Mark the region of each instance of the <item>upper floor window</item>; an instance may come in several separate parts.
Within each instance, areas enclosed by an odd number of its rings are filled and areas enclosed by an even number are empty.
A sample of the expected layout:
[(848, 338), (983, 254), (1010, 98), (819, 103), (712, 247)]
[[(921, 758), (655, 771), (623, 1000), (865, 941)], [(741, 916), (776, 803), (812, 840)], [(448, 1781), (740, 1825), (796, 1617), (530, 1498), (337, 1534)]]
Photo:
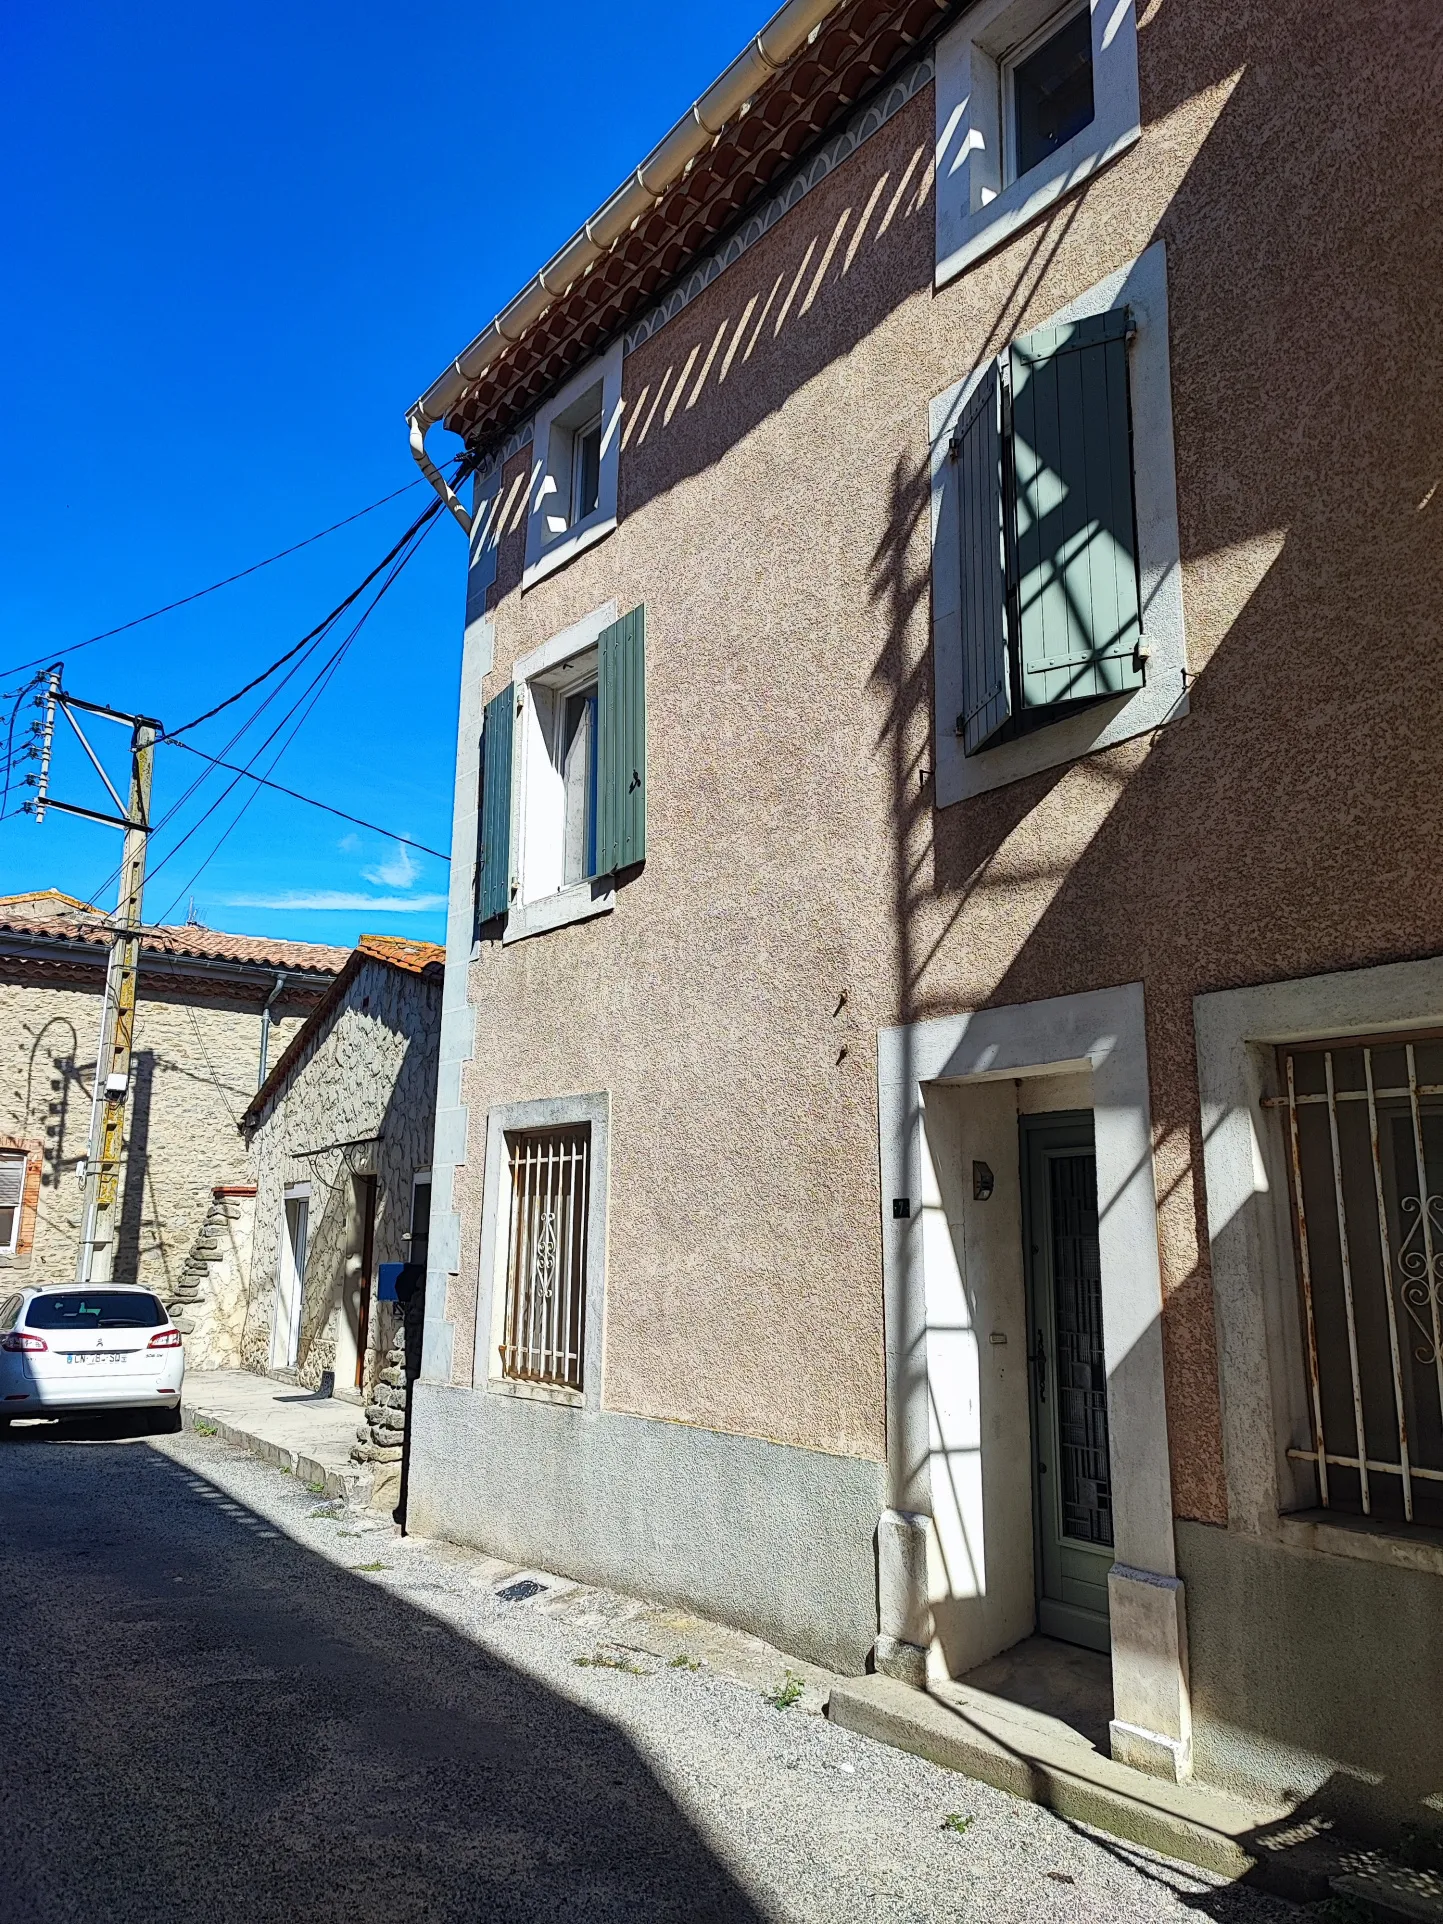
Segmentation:
[(1130, 146), (1140, 134), (1135, 0), (1021, 0), (978, 0), (938, 41), (936, 60), (936, 282), (944, 284), (1034, 219), (1058, 198)]
[(1030, 172), (1094, 121), (1094, 102), (1090, 12), (1085, 3), (1061, 23), (1050, 21), (1005, 59), (1003, 74), (1003, 102), (1006, 131), (1007, 176), (1010, 181)]
[(613, 905), (615, 874), (644, 860), (646, 849), (646, 717), (645, 616), (642, 606), (616, 621), (613, 603), (515, 663), (512, 682), (486, 705), (483, 723), (478, 921), (506, 918), (504, 939), (510, 940), (606, 911)]
[(601, 358), (580, 371), (538, 410), (533, 429), (533, 458), (523, 587), (532, 585), (611, 532), (616, 523), (622, 346), (619, 337)]
[(942, 806), (1153, 729), (1188, 712), (1168, 353), (1166, 254), (1160, 242), (936, 398), (931, 406), (936, 802)]
[(961, 603), (963, 704), (954, 726), (968, 755), (1057, 717), (1080, 703), (1100, 701), (1144, 685), (1145, 667), (1139, 606), (1127, 365), (1128, 312), (1118, 309), (1021, 338), (987, 371), (963, 414), (952, 445), (960, 494), (962, 571), (970, 589)]
[(1286, 1138), (1311, 1448), (1290, 1448), (1289, 1457), (1312, 1467), (1318, 1506), (1388, 1522), (1443, 1527), (1443, 1043), (1435, 1036), (1293, 1045), (1279, 1050), (1279, 1111)]

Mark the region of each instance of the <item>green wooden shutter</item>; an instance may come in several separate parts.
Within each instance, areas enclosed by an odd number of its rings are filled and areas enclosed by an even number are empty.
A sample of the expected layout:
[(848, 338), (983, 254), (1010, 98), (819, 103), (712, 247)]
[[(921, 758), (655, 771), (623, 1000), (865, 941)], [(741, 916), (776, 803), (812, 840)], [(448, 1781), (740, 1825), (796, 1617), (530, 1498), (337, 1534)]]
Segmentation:
[(963, 707), (957, 726), (968, 756), (985, 746), (1012, 715), (1006, 617), (1001, 424), (1001, 381), (994, 363), (965, 407), (951, 446), (957, 479), (961, 556), (960, 582)]
[(643, 860), (646, 852), (646, 712), (644, 607), (639, 606), (603, 631), (599, 637), (598, 700), (597, 875), (606, 875)]
[(480, 849), (479, 918), (482, 923), (507, 914), (510, 906), (512, 782), (512, 755), (516, 692), (511, 684), (486, 704), (483, 715)]
[(1115, 696), (1143, 685), (1127, 368), (1128, 313), (1121, 309), (1063, 326), (1040, 329), (1012, 344), (1010, 425), (1015, 485), (1015, 603), (1018, 637), (1020, 707), (1024, 710)]

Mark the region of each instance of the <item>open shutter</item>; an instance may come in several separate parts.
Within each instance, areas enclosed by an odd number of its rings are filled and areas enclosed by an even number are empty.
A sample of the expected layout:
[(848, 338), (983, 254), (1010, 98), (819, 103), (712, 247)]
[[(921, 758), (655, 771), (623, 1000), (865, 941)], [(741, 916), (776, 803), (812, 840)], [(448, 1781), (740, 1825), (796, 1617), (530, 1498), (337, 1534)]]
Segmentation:
[(639, 606), (603, 631), (598, 640), (598, 750), (596, 874), (605, 875), (643, 860), (646, 852), (646, 712), (644, 607)]
[(952, 444), (957, 477), (961, 547), (961, 626), (963, 710), (957, 721), (966, 755), (983, 748), (1011, 716), (1006, 614), (1001, 422), (1000, 417), (1001, 384), (995, 363), (966, 405)]
[(1015, 479), (1016, 602), (1022, 709), (1112, 697), (1143, 685), (1127, 367), (1128, 314), (1120, 309), (1062, 326), (1040, 329), (1010, 347), (1012, 448)]
[(478, 913), (481, 923), (508, 914), (510, 903), (512, 783), (512, 753), (516, 692), (510, 684), (485, 705), (483, 720)]

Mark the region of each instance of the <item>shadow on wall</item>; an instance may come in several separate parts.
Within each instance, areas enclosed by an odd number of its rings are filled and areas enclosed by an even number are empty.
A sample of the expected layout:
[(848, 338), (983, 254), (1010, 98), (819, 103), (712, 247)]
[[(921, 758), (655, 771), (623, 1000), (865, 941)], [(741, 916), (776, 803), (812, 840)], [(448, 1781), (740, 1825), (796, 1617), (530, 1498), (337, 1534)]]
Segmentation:
[[(27, 1820), (9, 1840), (3, 1877), (7, 1914), (17, 1919), (72, 1915), (149, 1924), (158, 1900), (175, 1920), (303, 1918), (314, 1924), (378, 1918), (665, 1919), (745, 1924), (762, 1916), (616, 1726), (554, 1693), (392, 1592), (315, 1556), (206, 1480), (142, 1445), (56, 1442), (22, 1430), (3, 1448), (7, 1523), (0, 1564), (10, 1608), (0, 1626), (0, 1659), (8, 1681), (0, 1721), (6, 1754), (25, 1756)], [(151, 1647), (161, 1632), (165, 1661), (137, 1661), (137, 1639)], [(88, 1556), (100, 1530), (114, 1548)], [(136, 1873), (135, 1839), (144, 1838), (144, 1871)]]
[[(889, 636), (871, 676), (888, 707), (883, 743), (892, 782), (897, 1007), (902, 1021), (1145, 980), (1174, 1499), (1179, 1517), (1227, 1522), (1191, 1005), (1200, 991), (1436, 953), (1443, 945), (1443, 880), (1421, 855), (1443, 836), (1443, 739), (1436, 720), (1436, 610), (1443, 601), (1443, 466), (1434, 425), (1443, 413), (1443, 365), (1433, 293), (1443, 275), (1443, 140), (1427, 92), (1443, 56), (1443, 14), (1405, 6), (1393, 41), (1363, 70), (1326, 9), (1251, 5), (1219, 12), (1157, 0), (1143, 12), (1143, 74), (1171, 79), (1172, 94), (1143, 100), (1152, 123), (1210, 89), (1228, 92), (1152, 236), (1167, 241), (1175, 438), (1192, 686), (1189, 717), (1149, 736), (938, 811), (933, 808), (928, 475), (919, 455), (897, 460), (887, 532), (872, 561), (872, 596)], [(1355, 1731), (1334, 1728), (1338, 1759), (1367, 1773), (1371, 1733), (1388, 1727), (1420, 1641), (1396, 1659)], [(1294, 1735), (1295, 1705), (1262, 1688), (1243, 1712), (1263, 1750)], [(1086, 192), (1034, 230), (1017, 288), (1087, 203)], [(1289, 159), (1283, 193), (1259, 191), (1277, 162), (1280, 77), (1287, 75)], [(1405, 154), (1378, 129), (1422, 128)], [(1393, 1772), (1395, 1792), (1410, 1793), (1417, 1758)]]

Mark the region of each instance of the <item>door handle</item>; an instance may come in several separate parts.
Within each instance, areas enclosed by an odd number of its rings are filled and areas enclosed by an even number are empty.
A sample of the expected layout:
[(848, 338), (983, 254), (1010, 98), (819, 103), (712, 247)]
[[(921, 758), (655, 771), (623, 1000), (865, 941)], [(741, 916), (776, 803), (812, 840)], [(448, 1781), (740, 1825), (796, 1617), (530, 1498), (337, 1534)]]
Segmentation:
[(1035, 1365), (1037, 1396), (1039, 1403), (1046, 1403), (1046, 1377), (1047, 1355), (1042, 1331), (1039, 1326), (1035, 1332), (1035, 1347), (1027, 1359)]

